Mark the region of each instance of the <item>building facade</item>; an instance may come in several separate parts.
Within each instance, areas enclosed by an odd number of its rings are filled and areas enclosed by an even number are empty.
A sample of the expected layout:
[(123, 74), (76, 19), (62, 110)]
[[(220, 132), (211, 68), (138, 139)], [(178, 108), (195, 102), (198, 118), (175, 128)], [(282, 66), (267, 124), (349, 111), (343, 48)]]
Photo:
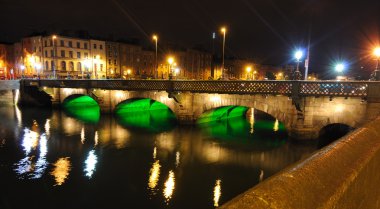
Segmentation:
[(120, 78), (121, 76), (120, 57), (120, 44), (116, 42), (105, 41), (106, 47), (106, 72), (107, 78)]

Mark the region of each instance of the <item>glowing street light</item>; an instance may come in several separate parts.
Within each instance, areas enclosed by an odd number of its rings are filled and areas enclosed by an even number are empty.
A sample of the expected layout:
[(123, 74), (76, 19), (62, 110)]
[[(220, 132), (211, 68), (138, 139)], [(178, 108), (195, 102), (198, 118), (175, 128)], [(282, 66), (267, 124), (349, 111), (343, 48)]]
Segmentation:
[(172, 57), (168, 57), (167, 61), (169, 64), (169, 70), (168, 68), (169, 72), (168, 71), (169, 75), (169, 80), (170, 80), (172, 76), (172, 72), (171, 71), (172, 65), (174, 62), (174, 58)]
[(221, 30), (221, 31), (223, 35), (223, 40), (222, 55), (222, 78), (224, 78), (224, 65), (225, 49), (225, 45), (226, 31), (227, 31), (226, 27), (222, 27)]
[(252, 71), (252, 67), (251, 66), (247, 66), (246, 68), (247, 76), (247, 81), (249, 78), (250, 72)]
[(341, 73), (345, 70), (345, 66), (346, 67), (344, 63), (339, 63), (337, 64), (336, 64), (335, 68), (336, 72)]
[(155, 72), (155, 77), (158, 78), (158, 69), (157, 60), (158, 48), (157, 50), (158, 44), (158, 37), (157, 35), (153, 35), (152, 39), (155, 41), (155, 70), (154, 74)]
[(127, 69), (127, 76), (128, 80), (130, 77), (131, 71), (132, 73), (131, 69)]
[(294, 73), (294, 80), (300, 80), (302, 76), (299, 70), (299, 64), (301, 61), (302, 56), (303, 58), (303, 52), (301, 50), (297, 50), (295, 53), (294, 57), (295, 57), (297, 64), (296, 71)]

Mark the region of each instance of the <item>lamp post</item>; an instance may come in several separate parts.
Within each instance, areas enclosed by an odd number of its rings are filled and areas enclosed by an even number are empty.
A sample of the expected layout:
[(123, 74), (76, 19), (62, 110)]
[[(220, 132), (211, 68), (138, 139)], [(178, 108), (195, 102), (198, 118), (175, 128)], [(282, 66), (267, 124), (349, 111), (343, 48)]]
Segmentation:
[(222, 26), (221, 31), (223, 35), (223, 40), (222, 55), (222, 70), (221, 75), (222, 73), (222, 77), (223, 79), (225, 75), (224, 74), (224, 65), (225, 49), (225, 41), (226, 33), (226, 29), (227, 28), (223, 27)]
[(249, 80), (250, 76), (250, 72), (252, 71), (252, 67), (251, 66), (247, 66), (246, 68), (247, 76), (247, 80)]
[(56, 79), (56, 64), (57, 66), (56, 59), (56, 46), (55, 41), (57, 38), (57, 36), (55, 35), (52, 36), (53, 50), (53, 55), (54, 53), (53, 62), (54, 63), (53, 70), (53, 78)]
[(171, 66), (174, 62), (174, 58), (173, 57), (169, 57), (167, 61), (168, 61), (169, 64), (168, 69), (169, 81), (172, 77), (172, 75), (171, 68), (173, 66)]
[(158, 59), (157, 61), (158, 47), (158, 37), (157, 35), (153, 35), (153, 37), (152, 37), (155, 42), (155, 65), (154, 69), (155, 67), (155, 73), (154, 71), (155, 77), (156, 78), (158, 78), (158, 68), (157, 63)]
[(299, 50), (297, 50), (295, 54), (295, 58), (297, 63), (296, 71), (294, 72), (293, 79), (296, 80), (300, 80), (302, 76), (299, 70), (299, 64), (301, 61), (302, 56), (303, 58), (303, 52)]
[(379, 81), (380, 79), (379, 65), (380, 59), (380, 47), (376, 47), (373, 52), (374, 57), (375, 55), (376, 62), (376, 66), (374, 71), (371, 77), (372, 77), (371, 80), (374, 80)]
[(127, 69), (127, 79), (130, 79), (131, 69)]

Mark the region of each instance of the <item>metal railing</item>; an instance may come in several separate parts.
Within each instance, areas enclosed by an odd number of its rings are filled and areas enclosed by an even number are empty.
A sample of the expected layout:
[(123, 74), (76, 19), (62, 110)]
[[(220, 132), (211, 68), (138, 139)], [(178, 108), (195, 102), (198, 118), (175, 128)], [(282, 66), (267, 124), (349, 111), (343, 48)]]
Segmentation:
[(367, 96), (369, 86), (379, 82), (345, 81), (222, 81), (188, 80), (39, 80), (25, 79), (21, 81), (21, 85), (26, 86), (51, 87), (60, 88), (85, 88), (119, 90), (142, 91), (152, 90), (159, 91), (169, 91), (203, 93), (240, 94), (266, 94), (279, 95), (320, 96), (333, 96), (356, 97), (363, 97)]

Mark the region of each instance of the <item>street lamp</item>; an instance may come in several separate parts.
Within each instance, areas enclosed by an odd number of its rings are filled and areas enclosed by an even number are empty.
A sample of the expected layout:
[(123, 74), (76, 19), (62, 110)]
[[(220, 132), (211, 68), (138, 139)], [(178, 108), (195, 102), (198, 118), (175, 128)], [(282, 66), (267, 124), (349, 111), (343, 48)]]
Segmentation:
[(158, 78), (158, 69), (157, 60), (158, 48), (157, 50), (158, 44), (158, 37), (157, 35), (153, 35), (153, 37), (152, 37), (155, 42), (155, 73), (154, 71), (155, 75), (155, 78)]
[(337, 63), (339, 64), (336, 64), (335, 68), (336, 72), (341, 73), (344, 71), (345, 67), (346, 66), (342, 63)]
[(223, 40), (222, 55), (222, 78), (224, 78), (224, 65), (225, 49), (225, 43), (226, 31), (226, 27), (222, 27), (221, 30), (221, 31), (223, 35)]
[(131, 69), (127, 69), (127, 79), (130, 79)]
[(252, 72), (252, 67), (251, 66), (247, 66), (246, 68), (247, 76), (247, 80), (249, 80), (249, 79), (250, 75), (249, 77), (251, 70)]
[(171, 79), (172, 75), (171, 69), (172, 65), (174, 62), (174, 58), (172, 57), (168, 57), (167, 63), (168, 61), (169, 65), (168, 70), (169, 77), (169, 81)]
[(57, 66), (56, 59), (56, 46), (55, 41), (57, 38), (57, 36), (55, 35), (52, 36), (53, 48), (54, 55), (53, 60), (54, 65), (53, 68), (53, 78), (56, 79), (56, 64)]
[(296, 71), (295, 71), (293, 76), (295, 77), (292, 79), (296, 80), (300, 80), (302, 76), (299, 70), (299, 64), (301, 61), (302, 56), (303, 58), (303, 52), (301, 50), (297, 50), (295, 53), (294, 57), (295, 57), (297, 64)]
[(376, 47), (373, 52), (373, 56), (374, 55), (376, 60), (376, 64), (375, 71), (374, 71), (371, 79), (376, 80), (376, 81), (380, 80), (379, 66), (380, 56), (380, 47)]

